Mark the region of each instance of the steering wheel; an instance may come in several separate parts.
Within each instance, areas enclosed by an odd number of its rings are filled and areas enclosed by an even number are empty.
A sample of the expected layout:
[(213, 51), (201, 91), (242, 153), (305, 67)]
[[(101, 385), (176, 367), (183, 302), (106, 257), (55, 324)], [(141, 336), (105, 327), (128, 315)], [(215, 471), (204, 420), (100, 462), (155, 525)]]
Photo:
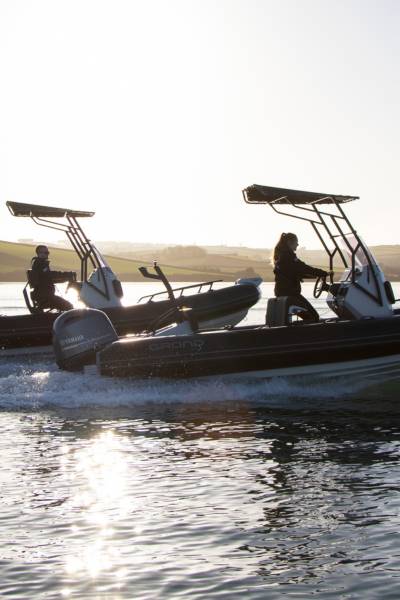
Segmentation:
[(318, 277), (315, 283), (313, 294), (314, 298), (318, 298), (320, 297), (322, 292), (324, 291), (328, 291), (329, 287), (326, 282), (327, 275), (323, 275)]

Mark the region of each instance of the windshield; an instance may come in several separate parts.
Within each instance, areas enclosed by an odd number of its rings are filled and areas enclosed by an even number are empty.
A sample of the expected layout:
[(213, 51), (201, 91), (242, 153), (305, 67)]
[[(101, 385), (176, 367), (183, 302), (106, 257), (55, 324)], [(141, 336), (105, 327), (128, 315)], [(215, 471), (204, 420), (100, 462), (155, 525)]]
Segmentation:
[(375, 264), (377, 263), (373, 255), (367, 246), (363, 242), (360, 237), (359, 239), (364, 246), (360, 246), (360, 243), (353, 234), (349, 234), (339, 240), (339, 245), (343, 253), (347, 259), (350, 267), (352, 263), (351, 257), (354, 252), (355, 266), (361, 267), (367, 266), (371, 262)]
[(96, 256), (99, 263), (99, 266), (102, 267), (110, 268), (107, 262), (102, 255), (98, 249), (93, 245), (92, 247), (93, 249), (93, 254)]

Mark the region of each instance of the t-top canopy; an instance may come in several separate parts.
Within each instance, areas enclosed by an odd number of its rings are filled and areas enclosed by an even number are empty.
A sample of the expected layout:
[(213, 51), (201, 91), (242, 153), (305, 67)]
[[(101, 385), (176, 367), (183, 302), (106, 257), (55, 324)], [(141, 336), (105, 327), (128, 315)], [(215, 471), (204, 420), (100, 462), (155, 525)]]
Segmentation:
[(55, 207), (51, 207), (17, 202), (7, 201), (6, 203), (12, 215), (18, 217), (54, 218), (58, 218), (71, 217), (75, 218), (79, 217), (92, 217), (95, 213), (93, 212), (79, 211), (68, 209)]
[(320, 193), (296, 190), (265, 186), (254, 184), (242, 190), (246, 203), (276, 204), (334, 204), (347, 202), (360, 198), (356, 196), (348, 196), (332, 194), (324, 194)]

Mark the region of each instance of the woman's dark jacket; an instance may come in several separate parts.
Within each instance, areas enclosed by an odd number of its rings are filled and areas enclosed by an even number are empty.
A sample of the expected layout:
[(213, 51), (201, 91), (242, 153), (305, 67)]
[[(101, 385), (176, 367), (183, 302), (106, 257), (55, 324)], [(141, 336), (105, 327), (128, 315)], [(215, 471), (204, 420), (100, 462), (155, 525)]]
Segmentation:
[(313, 278), (327, 275), (327, 271), (312, 267), (297, 258), (296, 253), (288, 248), (281, 250), (279, 257), (275, 262), (274, 272), (275, 276), (275, 296), (295, 296), (301, 294), (301, 282), (303, 278)]

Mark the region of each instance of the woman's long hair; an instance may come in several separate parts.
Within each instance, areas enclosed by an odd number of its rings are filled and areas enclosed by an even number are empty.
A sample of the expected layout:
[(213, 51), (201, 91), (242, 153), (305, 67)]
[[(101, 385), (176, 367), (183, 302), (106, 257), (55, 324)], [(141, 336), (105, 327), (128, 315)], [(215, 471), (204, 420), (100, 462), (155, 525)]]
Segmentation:
[(290, 233), (282, 233), (280, 237), (278, 242), (274, 248), (271, 263), (275, 266), (281, 255), (282, 251), (289, 249), (288, 242), (289, 242), (297, 238), (296, 234), (288, 232)]

